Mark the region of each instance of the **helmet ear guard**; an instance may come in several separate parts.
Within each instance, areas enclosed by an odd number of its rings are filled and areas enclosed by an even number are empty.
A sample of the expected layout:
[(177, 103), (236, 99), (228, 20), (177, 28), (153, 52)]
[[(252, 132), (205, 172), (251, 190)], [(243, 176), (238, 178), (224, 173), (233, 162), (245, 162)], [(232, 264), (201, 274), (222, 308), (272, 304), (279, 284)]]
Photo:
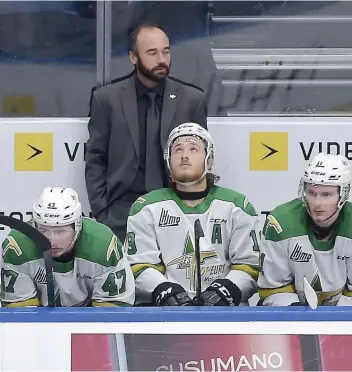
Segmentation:
[(207, 172), (208, 173), (212, 170), (213, 164), (212, 165), (212, 160), (209, 158), (207, 162), (207, 168), (206, 166)]

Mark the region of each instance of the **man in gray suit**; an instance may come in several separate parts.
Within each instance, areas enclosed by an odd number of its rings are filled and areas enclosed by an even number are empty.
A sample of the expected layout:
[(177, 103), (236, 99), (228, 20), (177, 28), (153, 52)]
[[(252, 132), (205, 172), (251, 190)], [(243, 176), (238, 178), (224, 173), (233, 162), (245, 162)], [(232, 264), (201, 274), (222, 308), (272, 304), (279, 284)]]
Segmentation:
[(86, 183), (91, 209), (97, 220), (109, 226), (122, 241), (124, 241), (128, 213), (131, 205), (138, 197), (154, 189), (166, 187), (168, 182), (163, 163), (163, 148), (172, 129), (184, 122), (195, 122), (206, 128), (207, 112), (204, 94), (200, 88), (168, 76), (171, 61), (170, 48), (168, 37), (158, 26), (150, 24), (141, 24), (130, 34), (130, 59), (136, 70), (112, 84), (97, 89), (94, 93), (92, 101), (91, 117), (88, 125), (89, 135), (86, 158)]

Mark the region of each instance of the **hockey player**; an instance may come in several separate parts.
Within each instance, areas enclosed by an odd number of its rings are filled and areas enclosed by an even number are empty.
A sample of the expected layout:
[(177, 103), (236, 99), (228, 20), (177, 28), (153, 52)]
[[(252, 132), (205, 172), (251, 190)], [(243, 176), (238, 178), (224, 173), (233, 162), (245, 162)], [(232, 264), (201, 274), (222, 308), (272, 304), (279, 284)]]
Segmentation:
[[(54, 188), (46, 187), (33, 206), (33, 225), (50, 240), (53, 260), (56, 306), (128, 306), (133, 305), (135, 297), (135, 289), (133, 275), (126, 257), (123, 253), (121, 243), (108, 227), (88, 218), (82, 218), (82, 209), (76, 191), (70, 188)], [(15, 307), (38, 306), (47, 306), (48, 302), (44, 260), (39, 248), (26, 236), (16, 230), (12, 230), (2, 244), (1, 281), (1, 298), (2, 306)]]
[(276, 208), (268, 216), (264, 225), (260, 259), (261, 263), (261, 273), (258, 281), (260, 298), (263, 305), (279, 306), (298, 305), (304, 305), (306, 301), (304, 293), (304, 277), (316, 292), (318, 299), (318, 305), (326, 305), (347, 304), (352, 295), (352, 204), (348, 200), (351, 186), (352, 176), (351, 169), (347, 159), (343, 156), (319, 153), (311, 162), (305, 170), (300, 182), (299, 197)]
[(257, 283), (259, 260), (257, 239), (258, 219), (256, 212), (245, 196), (232, 190), (213, 185), (217, 178), (211, 173), (214, 157), (214, 144), (210, 134), (198, 124), (186, 123), (174, 129), (170, 134), (165, 149), (164, 158), (172, 180), (172, 187), (153, 191), (141, 197), (132, 205), (127, 224), (127, 234), (125, 242), (125, 249), (135, 277), (137, 302), (150, 303), (154, 306), (181, 306), (198, 304), (193, 301), (197, 282), (195, 251), (194, 222), (199, 218), (205, 237), (200, 239), (201, 293), (199, 305), (218, 306), (235, 306), (246, 302), (257, 290)]

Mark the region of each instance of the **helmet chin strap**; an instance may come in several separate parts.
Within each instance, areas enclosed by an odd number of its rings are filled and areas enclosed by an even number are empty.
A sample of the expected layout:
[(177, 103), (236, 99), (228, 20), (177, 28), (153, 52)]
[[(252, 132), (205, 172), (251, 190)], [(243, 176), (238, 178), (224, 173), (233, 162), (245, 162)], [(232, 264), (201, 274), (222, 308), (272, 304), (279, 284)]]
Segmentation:
[(325, 220), (320, 222), (316, 222), (314, 221), (312, 216), (308, 204), (307, 206), (307, 211), (308, 213), (311, 217), (314, 223), (319, 227), (323, 228), (327, 228), (329, 227), (335, 222), (340, 211), (340, 209), (337, 209), (330, 217)]
[(74, 251), (73, 247), (77, 239), (78, 234), (77, 236), (75, 236), (68, 248), (63, 252), (61, 256), (55, 258), (56, 261), (63, 262), (67, 262), (72, 260), (73, 259)]
[(63, 254), (64, 254), (71, 251), (75, 244), (80, 234), (81, 230), (80, 228), (78, 231), (75, 231), (75, 235), (71, 243), (68, 248)]
[(185, 182), (178, 181), (174, 179), (173, 180), (175, 183), (183, 186), (191, 186), (196, 184), (200, 181), (205, 177), (207, 173), (205, 169), (203, 172), (203, 173), (197, 180)]
[(75, 243), (75, 239), (73, 239), (71, 243), (67, 249), (63, 254), (70, 252), (72, 250)]

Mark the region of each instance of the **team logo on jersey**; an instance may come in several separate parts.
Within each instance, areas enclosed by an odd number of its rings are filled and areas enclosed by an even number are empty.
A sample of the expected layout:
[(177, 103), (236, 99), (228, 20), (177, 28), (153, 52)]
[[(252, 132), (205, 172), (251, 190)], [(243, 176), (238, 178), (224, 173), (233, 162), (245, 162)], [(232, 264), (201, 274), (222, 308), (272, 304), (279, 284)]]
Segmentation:
[[(167, 266), (177, 265), (177, 269), (186, 269), (186, 278), (190, 280), (190, 290), (196, 290), (196, 264), (195, 253), (192, 240), (188, 232), (184, 244), (183, 254), (181, 256), (177, 257), (169, 262)], [(200, 252), (200, 264), (203, 265), (206, 260), (217, 256), (216, 251), (208, 251), (206, 252)]]
[(266, 234), (266, 232), (269, 227), (273, 227), (277, 233), (278, 234), (280, 234), (283, 230), (280, 224), (274, 216), (270, 215), (267, 216), (266, 226), (264, 226), (264, 234)]
[(161, 214), (160, 215), (158, 227), (172, 227), (179, 226), (179, 223), (181, 219), (181, 217), (177, 216), (171, 216), (169, 213), (169, 211), (162, 208)]
[(44, 269), (45, 268), (39, 267), (36, 273), (33, 278), (36, 283), (42, 284), (46, 284), (47, 282), (47, 278), (46, 273)]
[(7, 239), (7, 244), (3, 250), (2, 254), (4, 257), (8, 250), (12, 250), (17, 254), (15, 255), (20, 256), (22, 255), (22, 251), (21, 249), (14, 238), (12, 236), (8, 236)]
[(246, 208), (249, 203), (249, 201), (247, 197), (245, 197), (244, 202), (244, 209), (246, 209)]
[(301, 246), (297, 243), (290, 256), (290, 258), (292, 261), (299, 262), (309, 262), (312, 256), (313, 255), (302, 251), (302, 246)]
[(284, 171), (288, 170), (288, 132), (250, 132), (250, 171)]
[(107, 250), (106, 257), (107, 262), (109, 262), (110, 259), (112, 254), (114, 253), (114, 256), (115, 254), (117, 260), (119, 260), (121, 258), (118, 252), (117, 245), (118, 244), (116, 236), (114, 235), (111, 240), (109, 246)]

